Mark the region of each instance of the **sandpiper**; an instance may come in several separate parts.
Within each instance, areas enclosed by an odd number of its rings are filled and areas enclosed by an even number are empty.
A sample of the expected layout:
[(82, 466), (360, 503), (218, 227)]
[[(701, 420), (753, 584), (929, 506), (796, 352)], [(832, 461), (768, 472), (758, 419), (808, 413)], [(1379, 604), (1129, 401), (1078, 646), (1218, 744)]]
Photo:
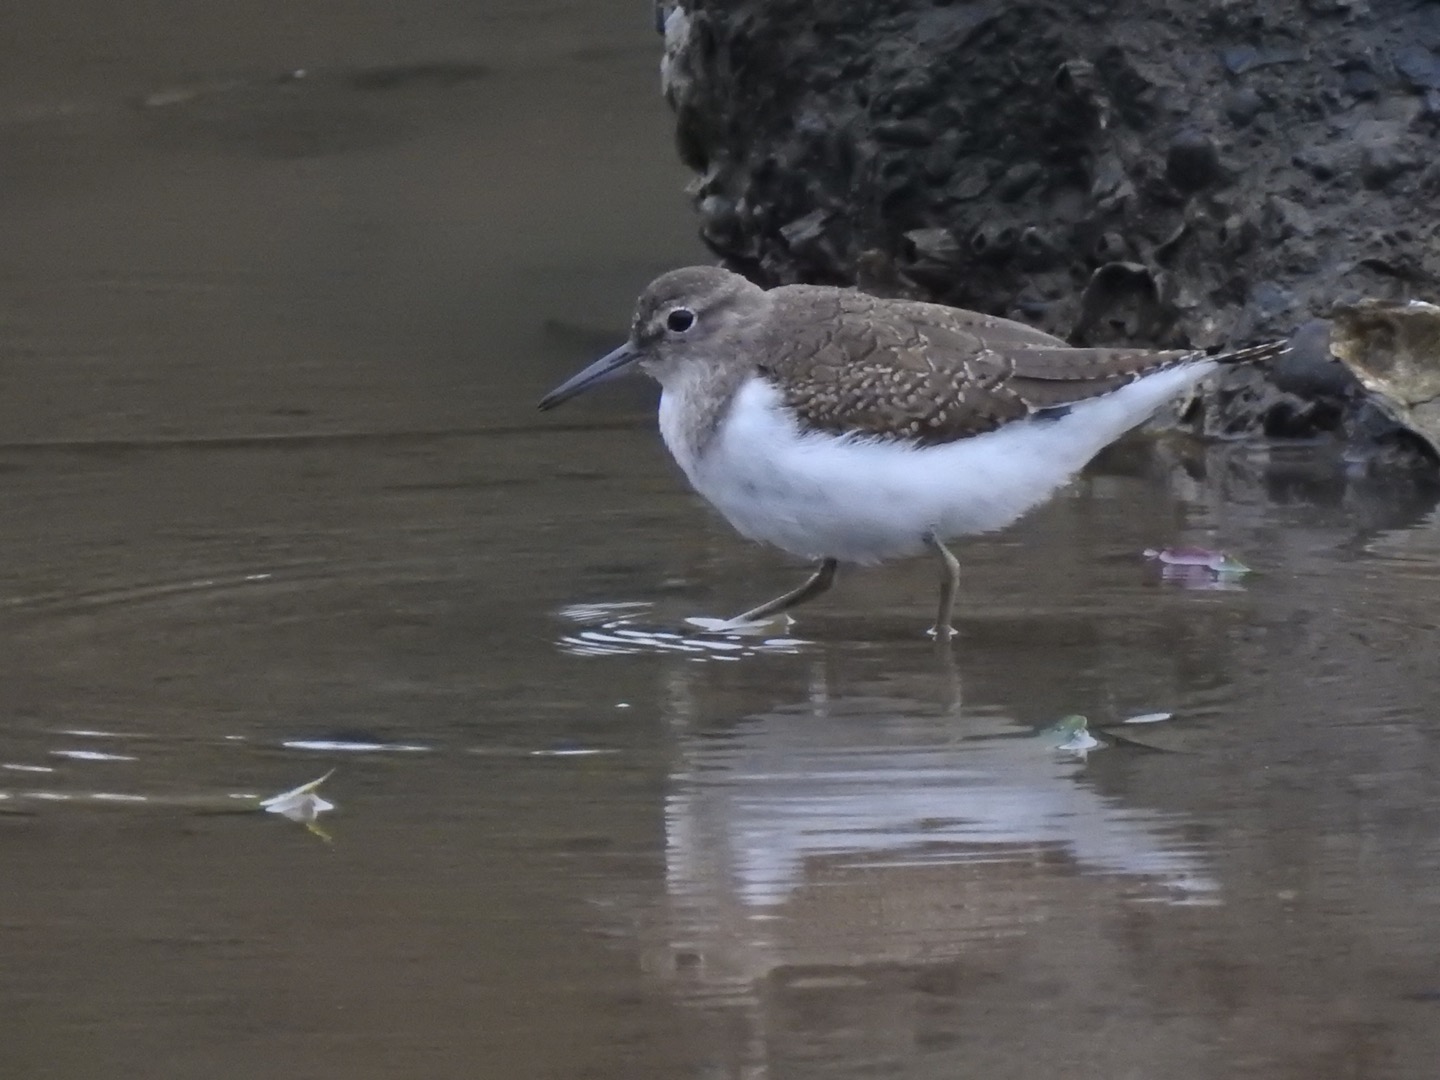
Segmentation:
[(764, 290), (738, 275), (716, 267), (691, 267), (666, 273), (650, 284), (637, 302), (629, 340), (544, 396), (538, 407), (548, 410), (612, 375), (636, 365), (660, 382), (659, 426), (664, 442), (692, 485), (741, 534), (819, 564), (804, 584), (735, 618), (737, 624), (765, 619), (819, 596), (832, 586), (840, 563), (869, 564), (931, 551), (941, 564), (940, 599), (933, 635), (949, 639), (960, 566), (945, 541), (1006, 527), (1052, 495), (1100, 451), (1221, 365), (1270, 358), (1285, 351), (1280, 341), (1225, 353), (1078, 347), (1022, 323), (937, 304), (877, 298), (848, 288), (797, 285)]

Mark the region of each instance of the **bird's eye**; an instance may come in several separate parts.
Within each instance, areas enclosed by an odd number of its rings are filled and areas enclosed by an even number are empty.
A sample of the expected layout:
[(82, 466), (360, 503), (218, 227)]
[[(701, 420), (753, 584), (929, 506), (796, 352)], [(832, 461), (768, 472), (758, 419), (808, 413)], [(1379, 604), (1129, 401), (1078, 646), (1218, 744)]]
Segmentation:
[(678, 307), (668, 313), (666, 323), (668, 330), (675, 333), (685, 333), (694, 325), (695, 315), (690, 309)]

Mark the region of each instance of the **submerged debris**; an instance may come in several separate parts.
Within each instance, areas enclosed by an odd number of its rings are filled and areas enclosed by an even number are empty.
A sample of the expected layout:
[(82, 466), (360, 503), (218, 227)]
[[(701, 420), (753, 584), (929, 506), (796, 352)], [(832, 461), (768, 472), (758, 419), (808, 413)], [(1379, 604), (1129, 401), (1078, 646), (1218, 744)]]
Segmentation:
[(1143, 554), (1148, 559), (1156, 560), (1165, 565), (1200, 567), (1205, 567), (1217, 573), (1229, 573), (1240, 574), (1249, 572), (1250, 568), (1224, 552), (1198, 547), (1175, 547), (1177, 548), (1146, 549)]

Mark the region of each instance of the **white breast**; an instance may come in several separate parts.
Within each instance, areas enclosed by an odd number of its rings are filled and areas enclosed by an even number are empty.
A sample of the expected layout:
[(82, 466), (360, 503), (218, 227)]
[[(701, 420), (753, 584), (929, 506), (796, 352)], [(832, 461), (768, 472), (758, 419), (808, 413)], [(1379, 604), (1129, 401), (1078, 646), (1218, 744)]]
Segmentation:
[(667, 387), (660, 404), (660, 427), (667, 446), (693, 485), (742, 535), (806, 558), (834, 557), (846, 562), (869, 563), (921, 553), (927, 531), (951, 538), (1003, 528), (1051, 496), (1104, 447), (1151, 416), (1159, 406), (1215, 369), (1214, 362), (1202, 361), (1145, 377), (1102, 397), (1076, 404), (1061, 418), (1016, 421), (992, 432), (937, 446), (801, 431), (773, 386), (756, 376), (740, 388), (716, 435), (697, 458), (682, 432), (685, 386)]

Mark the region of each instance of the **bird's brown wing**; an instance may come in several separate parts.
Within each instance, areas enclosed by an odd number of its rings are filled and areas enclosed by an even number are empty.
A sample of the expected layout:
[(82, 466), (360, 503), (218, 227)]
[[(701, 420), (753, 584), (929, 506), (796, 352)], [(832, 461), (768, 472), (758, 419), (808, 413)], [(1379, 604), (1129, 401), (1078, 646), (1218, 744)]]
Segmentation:
[(991, 431), (1007, 422), (1108, 393), (1145, 374), (1199, 356), (1189, 352), (1077, 348), (1024, 324), (968, 311), (915, 302), (878, 301), (858, 293), (792, 287), (778, 291), (762, 370), (807, 425), (836, 433), (861, 432), (938, 444)]

